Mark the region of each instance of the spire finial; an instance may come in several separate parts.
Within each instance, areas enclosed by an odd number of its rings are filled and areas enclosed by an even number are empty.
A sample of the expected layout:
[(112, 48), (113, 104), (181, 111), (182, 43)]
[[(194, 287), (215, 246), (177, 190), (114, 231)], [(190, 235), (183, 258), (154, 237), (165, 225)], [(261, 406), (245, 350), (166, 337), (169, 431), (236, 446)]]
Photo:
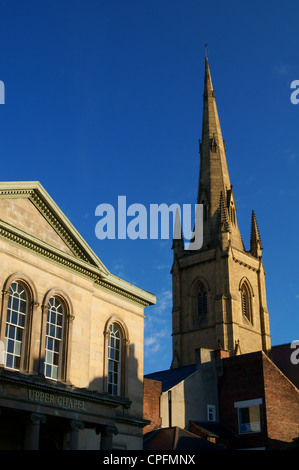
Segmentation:
[(207, 60), (207, 42), (204, 46), (205, 50), (205, 57)]

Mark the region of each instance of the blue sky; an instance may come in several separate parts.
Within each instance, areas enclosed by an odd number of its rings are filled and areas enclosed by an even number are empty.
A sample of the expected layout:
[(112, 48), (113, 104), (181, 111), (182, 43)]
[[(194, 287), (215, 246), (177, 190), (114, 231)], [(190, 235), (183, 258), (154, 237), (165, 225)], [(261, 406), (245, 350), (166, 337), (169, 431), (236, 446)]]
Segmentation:
[(299, 42), (298, 25), (299, 5), (297, 1), (267, 1), (135, 0), (65, 0), (46, 2), (31, 0), (0, 0), (0, 79), (5, 83), (5, 105), (0, 105), (0, 125), (1, 181), (38, 180), (44, 187), (111, 272), (157, 295), (157, 306), (146, 309), (145, 332), (145, 373), (169, 368), (171, 361), (171, 240), (98, 240), (95, 235), (95, 208), (102, 203), (116, 205), (118, 195), (126, 195), (128, 204), (196, 203), (199, 164), (198, 143), (201, 133), (204, 62), (204, 44), (208, 42), (208, 55), (227, 154), (230, 176), (236, 198), (238, 222), (246, 247), (249, 247), (251, 210), (255, 210), (263, 243), (272, 344), (280, 344), (299, 339), (299, 319), (298, 242), (299, 106), (291, 103), (291, 81), (299, 79)]

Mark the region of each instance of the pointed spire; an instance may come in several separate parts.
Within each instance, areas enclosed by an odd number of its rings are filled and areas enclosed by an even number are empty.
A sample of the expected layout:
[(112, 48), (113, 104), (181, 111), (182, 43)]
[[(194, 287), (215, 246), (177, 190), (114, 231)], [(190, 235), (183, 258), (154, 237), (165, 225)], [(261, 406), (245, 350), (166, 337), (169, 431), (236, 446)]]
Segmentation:
[(258, 258), (262, 256), (262, 252), (263, 248), (261, 240), (254, 210), (252, 212), (251, 229), (250, 250), (253, 255)]
[[(218, 228), (219, 199), (221, 196), (221, 209), (220, 213), (223, 218), (225, 210), (229, 215), (231, 212), (231, 207), (227, 207), (228, 195), (232, 188), (227, 164), (225, 147), (221, 129), (209, 64), (206, 56), (205, 61), (205, 69), (203, 103), (202, 138), (200, 144), (200, 169), (197, 204), (205, 203), (208, 208), (208, 216), (204, 224), (203, 237), (203, 247), (210, 248), (216, 244)], [(232, 244), (238, 249), (243, 250), (243, 244), (236, 220), (230, 227), (232, 235)], [(224, 228), (230, 219), (226, 221), (222, 220), (221, 223)], [(206, 200), (203, 201), (202, 194), (206, 194)], [(234, 205), (234, 215), (236, 209)]]
[[(214, 153), (216, 153), (217, 145), (220, 146), (220, 151), (224, 153), (224, 147), (219, 117), (216, 103), (215, 94), (213, 86), (212, 81), (209, 65), (207, 57), (205, 59), (204, 96), (203, 94), (204, 102), (203, 116), (202, 131), (202, 145), (206, 145), (208, 148), (214, 145)], [(226, 160), (221, 163), (226, 167)], [(226, 169), (227, 176), (229, 179), (227, 168)], [(211, 140), (215, 142), (211, 143)], [(228, 182), (230, 187), (229, 180)]]
[(205, 58), (205, 72), (204, 83), (203, 106), (202, 135), (200, 149), (201, 165), (200, 170), (198, 199), (204, 190), (207, 196), (212, 215), (217, 211), (219, 200), (219, 194), (221, 190), (224, 192), (226, 187), (230, 189), (230, 182), (226, 159), (225, 152), (220, 123), (211, 76), (208, 60), (209, 59)]
[(204, 96), (209, 96), (210, 93), (214, 98), (214, 91), (212, 83), (211, 75), (209, 66), (208, 62), (208, 58), (206, 56), (205, 61), (205, 69), (204, 88)]

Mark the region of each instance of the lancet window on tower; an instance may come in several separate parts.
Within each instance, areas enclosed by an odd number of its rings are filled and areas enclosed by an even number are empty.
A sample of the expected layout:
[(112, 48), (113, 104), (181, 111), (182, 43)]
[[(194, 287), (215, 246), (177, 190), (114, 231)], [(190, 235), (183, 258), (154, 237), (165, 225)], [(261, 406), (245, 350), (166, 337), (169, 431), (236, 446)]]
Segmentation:
[(241, 290), (241, 306), (243, 315), (252, 323), (252, 316), (251, 301), (251, 297), (249, 288), (246, 283), (247, 282), (243, 282), (243, 283), (240, 290)]
[(197, 298), (198, 314), (200, 316), (205, 315), (208, 313), (207, 298), (207, 293), (205, 287), (201, 284), (199, 287)]
[(232, 203), (230, 207), (230, 218), (231, 222), (235, 225), (236, 224), (236, 220), (235, 209), (233, 203)]

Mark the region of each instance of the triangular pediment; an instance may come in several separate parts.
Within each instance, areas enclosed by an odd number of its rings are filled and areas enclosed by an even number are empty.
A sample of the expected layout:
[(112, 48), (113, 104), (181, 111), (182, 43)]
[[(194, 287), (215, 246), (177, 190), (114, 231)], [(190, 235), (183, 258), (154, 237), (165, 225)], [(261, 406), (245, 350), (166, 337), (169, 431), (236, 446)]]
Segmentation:
[(107, 269), (39, 182), (0, 182), (0, 238), (7, 242), (23, 248), (65, 268), (92, 280), (95, 287), (143, 306), (155, 304), (156, 300), (154, 295), (129, 283), (110, 273)]
[(78, 260), (87, 266), (89, 265), (105, 276), (110, 273), (70, 222), (39, 182), (0, 182), (0, 223), (3, 230), (15, 230), (19, 235), (31, 240), (32, 244), (40, 245), (45, 249), (47, 248), (70, 259)]

